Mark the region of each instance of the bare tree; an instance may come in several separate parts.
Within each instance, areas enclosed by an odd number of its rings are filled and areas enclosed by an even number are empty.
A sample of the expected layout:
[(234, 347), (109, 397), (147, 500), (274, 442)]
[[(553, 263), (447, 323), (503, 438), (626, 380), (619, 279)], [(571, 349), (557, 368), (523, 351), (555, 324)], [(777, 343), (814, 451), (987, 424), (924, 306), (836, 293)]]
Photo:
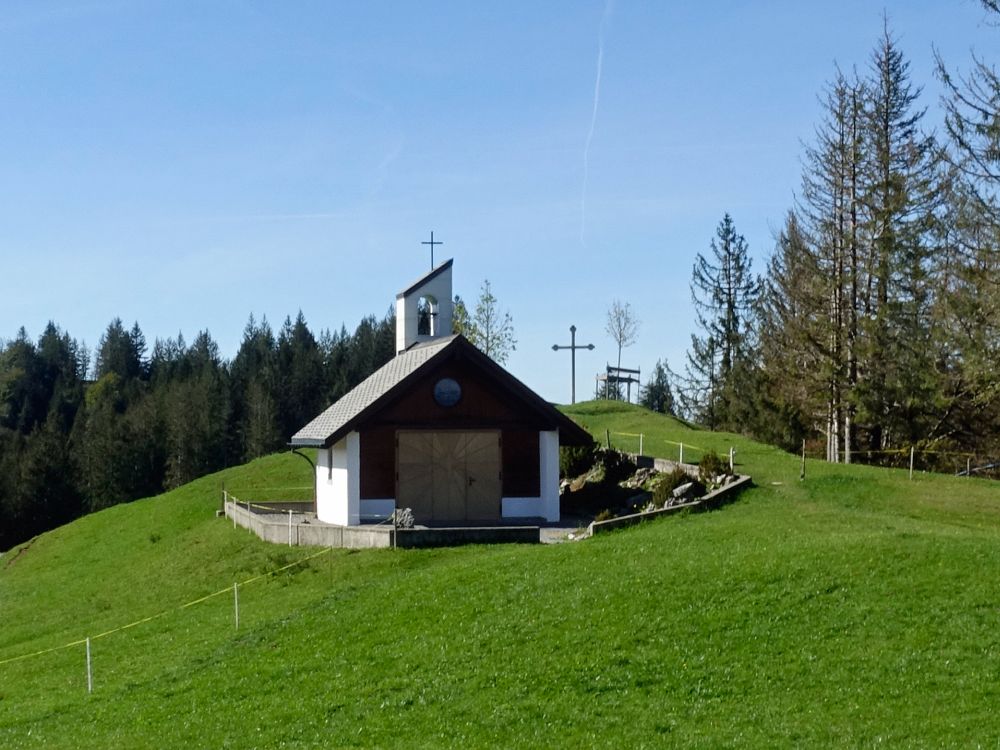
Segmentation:
[(507, 311), (501, 311), (498, 301), (494, 295), (489, 280), (484, 280), (481, 289), (480, 296), (471, 315), (461, 298), (456, 294), (454, 308), (453, 329), (455, 333), (460, 333), (481, 350), (499, 364), (505, 363), (511, 351), (517, 349), (511, 314)]
[(621, 367), (621, 351), (636, 342), (639, 323), (628, 302), (623, 303), (615, 299), (607, 313), (606, 333), (617, 343), (618, 351), (617, 368)]

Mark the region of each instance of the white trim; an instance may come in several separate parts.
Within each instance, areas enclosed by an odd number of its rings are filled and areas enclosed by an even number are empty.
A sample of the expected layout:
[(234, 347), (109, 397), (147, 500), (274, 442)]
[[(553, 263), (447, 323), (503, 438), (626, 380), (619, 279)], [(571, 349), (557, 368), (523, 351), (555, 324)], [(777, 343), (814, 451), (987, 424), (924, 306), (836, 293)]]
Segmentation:
[(502, 498), (502, 518), (543, 518), (548, 522), (558, 522), (560, 518), (559, 493), (559, 452), (558, 431), (540, 431), (539, 436), (539, 476), (541, 497), (526, 497)]
[(395, 510), (395, 498), (389, 498), (385, 499), (360, 499), (360, 516), (362, 520), (383, 520), (388, 518)]
[(325, 468), (329, 478), (317, 484), (317, 518), (323, 522), (341, 525), (356, 525), (360, 523), (360, 446), (359, 433), (353, 431), (329, 449), (327, 458), (320, 452), (317, 473), (322, 473)]
[(537, 497), (515, 497), (511, 498), (505, 497), (502, 500), (502, 518), (535, 518), (544, 517), (541, 498)]
[(556, 522), (560, 520), (559, 483), (559, 443), (558, 430), (539, 432), (539, 471), (541, 498), (541, 503), (543, 511), (542, 515), (548, 522)]

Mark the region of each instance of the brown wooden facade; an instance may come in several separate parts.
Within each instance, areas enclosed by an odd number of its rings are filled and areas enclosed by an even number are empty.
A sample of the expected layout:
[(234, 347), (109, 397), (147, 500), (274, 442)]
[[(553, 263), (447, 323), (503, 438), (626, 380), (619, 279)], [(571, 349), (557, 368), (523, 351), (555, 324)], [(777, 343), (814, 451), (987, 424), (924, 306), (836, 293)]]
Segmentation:
[[(400, 397), (380, 411), (359, 430), (361, 467), (360, 495), (363, 500), (396, 496), (397, 444), (399, 431), (471, 432), (496, 429), (500, 434), (502, 477), (502, 493), (504, 497), (537, 497), (540, 493), (539, 452), (539, 430), (552, 429), (525, 402), (496, 380), (484, 375), (483, 371), (467, 358), (458, 357), (426, 373), (410, 385)], [(435, 384), (443, 378), (452, 378), (462, 386), (462, 397), (455, 406), (443, 407), (436, 403), (433, 394)]]

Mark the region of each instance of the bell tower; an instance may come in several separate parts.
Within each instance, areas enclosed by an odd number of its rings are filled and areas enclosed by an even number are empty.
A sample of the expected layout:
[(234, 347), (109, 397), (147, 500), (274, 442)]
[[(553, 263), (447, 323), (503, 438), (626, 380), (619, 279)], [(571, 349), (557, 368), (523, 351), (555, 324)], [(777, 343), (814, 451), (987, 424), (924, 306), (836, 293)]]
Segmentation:
[[(396, 349), (397, 355), (409, 348), (414, 344), (451, 335), (453, 330), (452, 271), (453, 259), (449, 259), (438, 266), (396, 295)], [(421, 327), (421, 313), (427, 317), (426, 327)]]

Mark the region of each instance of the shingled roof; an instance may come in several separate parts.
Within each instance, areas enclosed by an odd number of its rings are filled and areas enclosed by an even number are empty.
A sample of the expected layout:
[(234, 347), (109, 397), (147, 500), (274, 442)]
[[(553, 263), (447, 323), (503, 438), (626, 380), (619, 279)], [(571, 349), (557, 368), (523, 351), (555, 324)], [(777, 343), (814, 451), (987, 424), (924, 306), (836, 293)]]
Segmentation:
[(536, 394), (461, 336), (457, 334), (415, 345), (399, 354), (315, 418), (293, 436), (290, 442), (291, 446), (326, 447), (332, 445), (391, 400), (409, 380), (418, 377), (420, 372), (452, 353), (466, 357), (474, 362), (490, 377), (501, 381), (509, 391), (531, 409), (560, 430), (560, 443), (573, 445), (589, 443), (591, 439), (587, 432)]
[(326, 446), (328, 440), (379, 400), (402, 381), (451, 344), (458, 337), (454, 335), (442, 339), (415, 345), (408, 350), (396, 356), (292, 436), (290, 444), (300, 446)]

